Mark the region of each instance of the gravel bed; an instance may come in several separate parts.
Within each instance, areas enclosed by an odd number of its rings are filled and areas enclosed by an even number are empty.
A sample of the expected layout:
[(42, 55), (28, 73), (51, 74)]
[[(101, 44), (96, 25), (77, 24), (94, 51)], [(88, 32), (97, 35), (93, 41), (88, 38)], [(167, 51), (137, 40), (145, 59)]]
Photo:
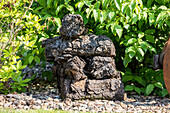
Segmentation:
[(40, 82), (35, 84), (31, 84), (28, 88), (28, 92), (23, 93), (19, 94), (14, 93), (6, 95), (0, 94), (0, 108), (5, 108), (22, 109), (26, 109), (24, 110), (31, 109), (46, 109), (48, 110), (57, 109), (69, 111), (73, 111), (92, 112), (146, 112), (169, 113), (170, 111), (170, 98), (164, 98), (152, 96), (145, 97), (143, 96), (134, 95), (126, 97), (124, 101), (120, 101), (100, 100), (80, 100), (72, 101), (69, 99), (61, 100), (60, 97), (59, 93), (57, 89), (57, 85), (55, 83), (51, 83), (45, 82), (40, 81)]

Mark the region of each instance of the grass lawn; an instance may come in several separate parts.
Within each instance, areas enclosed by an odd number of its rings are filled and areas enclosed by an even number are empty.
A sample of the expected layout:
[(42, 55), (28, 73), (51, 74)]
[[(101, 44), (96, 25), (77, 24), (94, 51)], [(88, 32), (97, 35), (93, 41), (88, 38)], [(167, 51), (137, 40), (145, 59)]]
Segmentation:
[(0, 113), (69, 113), (71, 112), (60, 110), (45, 110), (41, 109), (35, 110), (17, 110), (6, 108), (0, 108)]

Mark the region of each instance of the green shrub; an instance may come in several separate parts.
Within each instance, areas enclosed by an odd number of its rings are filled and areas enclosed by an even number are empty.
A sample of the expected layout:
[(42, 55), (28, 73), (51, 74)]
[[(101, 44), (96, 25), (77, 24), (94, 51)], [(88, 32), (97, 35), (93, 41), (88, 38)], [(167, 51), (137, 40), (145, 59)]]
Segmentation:
[(15, 2), (10, 0), (2, 0), (0, 3), (0, 56), (0, 82), (1, 80), (0, 87), (0, 92), (2, 92), (6, 94), (12, 92), (16, 91), (18, 92), (22, 92), (26, 89), (23, 87), (28, 85), (27, 82), (31, 80), (29, 79), (22, 80), (22, 69), (24, 69), (27, 65), (32, 66), (36, 63), (40, 63), (40, 57), (44, 56), (43, 50), (45, 49), (41, 48), (40, 39), (42, 32), (42, 27), (39, 23), (41, 19), (37, 16), (36, 15), (31, 13), (31, 9), (30, 8), (33, 2), (33, 0), (29, 2), (29, 0), (15, 0)]

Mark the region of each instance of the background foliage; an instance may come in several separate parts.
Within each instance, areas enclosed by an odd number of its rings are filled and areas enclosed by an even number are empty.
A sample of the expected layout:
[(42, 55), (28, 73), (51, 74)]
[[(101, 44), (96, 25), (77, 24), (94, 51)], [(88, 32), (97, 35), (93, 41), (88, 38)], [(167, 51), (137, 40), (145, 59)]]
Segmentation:
[[(35, 62), (39, 63), (39, 62), (44, 60), (43, 48), (41, 48), (40, 44), (43, 39), (59, 35), (59, 29), (61, 26), (61, 19), (67, 14), (79, 14), (83, 17), (84, 23), (89, 30), (89, 32), (98, 35), (105, 35), (111, 38), (115, 45), (117, 54), (116, 58), (117, 69), (121, 71), (126, 91), (134, 91), (139, 94), (151, 95), (149, 94), (157, 95), (166, 96), (168, 93), (165, 87), (163, 79), (163, 74), (162, 70), (156, 71), (152, 70), (152, 58), (153, 54), (160, 53), (162, 49), (167, 38), (168, 33), (170, 29), (170, 0), (35, 0), (32, 5), (32, 7), (28, 11), (20, 23), (22, 22), (25, 26), (17, 35), (15, 41), (23, 40), (23, 42), (27, 40), (30, 44), (32, 41), (32, 45), (30, 46), (26, 43), (19, 43), (17, 52), (16, 57), (17, 61), (14, 66), (16, 66), (19, 61), (26, 66), (27, 65), (31, 66), (35, 65)], [(13, 14), (18, 16), (18, 11), (20, 11), (21, 16), (24, 12), (23, 10), (24, 5), (29, 6), (30, 2), (26, 0), (22, 2), (19, 0), (15, 0), (20, 2), (18, 8), (15, 4), (13, 8), (19, 10)], [(7, 47), (2, 53), (2, 59), (4, 58), (5, 61), (10, 58), (12, 59), (13, 54), (9, 57), (5, 57), (5, 50), (10, 51), (10, 47)], [(3, 17), (4, 13), (2, 13), (0, 18), (11, 18), (5, 21), (17, 22), (12, 20), (11, 16)], [(2, 4), (4, 2), (1, 2), (1, 8), (7, 3)], [(11, 71), (13, 72), (17, 71), (11, 67)], [(10, 67), (9, 63), (5, 64)], [(26, 49), (20, 49), (22, 48), (28, 48)], [(17, 74), (21, 76), (21, 73)], [(5, 9), (0, 8), (1, 10)], [(10, 12), (6, 10), (5, 11)]]

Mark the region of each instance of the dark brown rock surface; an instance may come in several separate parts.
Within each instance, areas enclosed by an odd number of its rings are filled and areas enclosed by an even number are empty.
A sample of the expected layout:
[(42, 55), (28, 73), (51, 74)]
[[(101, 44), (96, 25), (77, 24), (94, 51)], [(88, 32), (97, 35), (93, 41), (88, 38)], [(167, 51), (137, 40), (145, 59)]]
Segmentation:
[(114, 57), (116, 56), (115, 49), (114, 45), (110, 38), (101, 35), (97, 36), (93, 34), (85, 34), (85, 27), (82, 21), (82, 17), (75, 15), (66, 15), (62, 21), (61, 33), (59, 37), (50, 38), (42, 42), (42, 44), (45, 48), (45, 50), (47, 61), (54, 61), (53, 72), (58, 78), (58, 86), (60, 90), (62, 98), (79, 99), (87, 98), (92, 99), (105, 99), (118, 100), (122, 100), (124, 95), (123, 84), (121, 81), (121, 77), (120, 72), (116, 70), (116, 66), (115, 64)]
[(112, 79), (96, 80), (88, 80), (87, 83), (87, 92), (91, 99), (92, 98), (97, 99), (95, 98), (102, 99), (113, 99), (111, 100), (115, 99), (122, 100), (122, 99), (124, 95), (124, 90), (119, 90), (123, 88), (123, 84), (122, 84), (120, 79), (118, 79), (112, 78)]
[(79, 36), (85, 34), (86, 34), (87, 30), (84, 25), (83, 22), (83, 18), (79, 15), (74, 15), (68, 14), (70, 15), (67, 15), (63, 18), (62, 23), (62, 25), (60, 29), (60, 35), (64, 37), (70, 37), (70, 38)]

